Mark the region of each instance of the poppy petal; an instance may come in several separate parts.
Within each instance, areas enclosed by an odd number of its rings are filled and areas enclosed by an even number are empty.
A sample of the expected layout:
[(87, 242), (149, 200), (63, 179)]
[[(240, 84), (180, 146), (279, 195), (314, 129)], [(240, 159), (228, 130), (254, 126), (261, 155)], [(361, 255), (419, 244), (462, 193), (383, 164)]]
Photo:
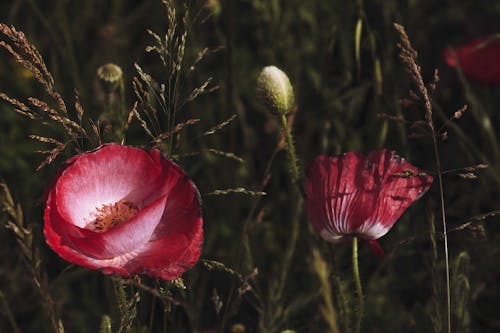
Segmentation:
[(387, 233), (397, 220), (410, 205), (428, 190), (432, 182), (432, 177), (423, 173), (400, 157), (393, 152), (386, 150), (373, 152), (367, 157), (367, 161), (372, 165), (377, 166), (373, 170), (371, 177), (376, 180), (377, 184), (376, 190), (378, 194), (373, 212), (368, 219), (364, 221), (360, 232), (366, 235), (368, 239), (378, 239)]
[(459, 66), (462, 71), (470, 80), (485, 84), (496, 85), (500, 84), (500, 63), (498, 60), (500, 57), (500, 38), (493, 36), (488, 36), (475, 39), (471, 42), (456, 48), (447, 49), (444, 53), (444, 57), (447, 64), (452, 67)]
[(377, 240), (368, 240), (367, 243), (371, 251), (380, 258), (383, 259), (385, 256), (385, 252), (378, 242)]
[(80, 252), (88, 256), (99, 259), (109, 259), (127, 254), (132, 252), (150, 240), (156, 227), (161, 223), (168, 223), (168, 221), (162, 221), (162, 217), (164, 213), (167, 197), (163, 196), (152, 203), (148, 206), (141, 209), (139, 213), (130, 220), (119, 225), (104, 232), (86, 232), (83, 237), (75, 237), (70, 235), (69, 239), (76, 249)]
[[(203, 239), (201, 204), (198, 191), (193, 183), (179, 166), (163, 157), (157, 149), (146, 151), (136, 148), (109, 144), (70, 159), (57, 173), (47, 192), (47, 202), (44, 214), (44, 232), (48, 245), (64, 259), (92, 269), (100, 269), (105, 273), (125, 275), (145, 273), (153, 277), (170, 280), (178, 277), (187, 269), (193, 266), (200, 256)], [(109, 208), (105, 212), (101, 223), (113, 222), (110, 227), (95, 229), (89, 226), (89, 215), (105, 205), (115, 206), (124, 200), (131, 201), (130, 206), (125, 204), (127, 214), (117, 215), (120, 208)]]
[(366, 189), (371, 186), (370, 180), (365, 170), (363, 155), (355, 153), (348, 153), (343, 155), (334, 157), (320, 156), (313, 160), (308, 168), (305, 184), (307, 199), (307, 209), (312, 225), (322, 236), (330, 241), (339, 241), (346, 235), (352, 234), (369, 217), (374, 205), (374, 192)]
[(68, 221), (80, 227), (85, 227), (86, 221), (92, 212), (104, 205), (111, 204), (123, 199), (142, 205), (141, 199), (147, 197), (158, 188), (157, 180), (161, 172), (161, 168), (153, 163), (152, 159), (140, 149), (115, 145), (106, 145), (99, 149), (82, 155), (68, 168), (63, 171), (57, 182), (56, 188), (58, 209), (61, 215)]
[(126, 257), (117, 257), (112, 260), (100, 260), (93, 258), (87, 256), (72, 247), (67, 241), (67, 236), (65, 233), (61, 233), (60, 222), (65, 223), (57, 213), (57, 210), (52, 206), (56, 201), (49, 198), (44, 214), (45, 225), (44, 226), (44, 235), (49, 246), (64, 259), (70, 262), (92, 269), (105, 269), (109, 266), (115, 266), (115, 274), (128, 275), (127, 272), (119, 267), (124, 264), (130, 259)]
[(146, 272), (150, 276), (167, 280), (176, 279), (188, 268), (193, 266), (199, 258), (201, 250), (201, 246), (203, 241), (203, 235), (199, 228), (197, 233), (193, 235), (190, 243), (188, 239), (184, 234), (173, 234), (148, 243), (146, 248), (135, 258), (127, 263), (124, 268), (128, 271), (135, 272)]
[(324, 239), (333, 242), (340, 242), (345, 238), (355, 235), (367, 240), (377, 239), (386, 234), (397, 220), (410, 205), (428, 190), (432, 182), (432, 177), (423, 173), (417, 168), (406, 162), (393, 152), (386, 150), (372, 152), (367, 156), (352, 152), (333, 157), (321, 156), (316, 157), (310, 164), (306, 172), (305, 184), (308, 219), (315, 229)]

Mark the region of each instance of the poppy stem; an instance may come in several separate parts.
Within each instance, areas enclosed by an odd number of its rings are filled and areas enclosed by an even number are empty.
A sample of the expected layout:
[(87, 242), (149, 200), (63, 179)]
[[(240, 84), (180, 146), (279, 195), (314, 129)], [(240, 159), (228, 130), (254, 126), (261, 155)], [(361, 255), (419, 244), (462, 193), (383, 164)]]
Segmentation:
[(353, 272), (356, 290), (358, 301), (358, 305), (356, 313), (356, 317), (355, 328), (354, 332), (359, 333), (361, 330), (361, 324), (363, 313), (364, 304), (362, 288), (359, 270), (358, 259), (358, 238), (354, 235), (352, 246), (352, 252)]
[(296, 245), (299, 233), (299, 225), (301, 213), (302, 213), (303, 199), (301, 195), (299, 177), (299, 170), (297, 163), (294, 145), (290, 129), (288, 128), (286, 116), (282, 114), (281, 119), (282, 126), (285, 133), (287, 149), (290, 165), (290, 169), (293, 185), (296, 185), (298, 191), (294, 193), (295, 203), (296, 204), (295, 209), (291, 223), (291, 230), (289, 242), (283, 261), (282, 267), (277, 286), (274, 291), (274, 299), (278, 301), (280, 300), (286, 283), (286, 279), (291, 266), (294, 254), (296, 249)]
[(293, 181), (295, 185), (299, 186), (299, 178), (300, 180), (299, 170), (297, 162), (295, 148), (292, 137), (290, 129), (287, 123), (287, 119), (285, 115), (281, 115), (281, 124), (284, 132), (286, 143), (286, 150), (288, 154), (290, 171), (292, 175)]

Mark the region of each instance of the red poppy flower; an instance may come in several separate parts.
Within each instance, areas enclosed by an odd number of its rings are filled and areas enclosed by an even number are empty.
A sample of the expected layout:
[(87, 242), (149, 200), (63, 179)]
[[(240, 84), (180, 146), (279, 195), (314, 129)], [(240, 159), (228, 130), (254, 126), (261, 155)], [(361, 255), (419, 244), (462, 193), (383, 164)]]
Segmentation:
[(200, 199), (196, 187), (181, 168), (165, 158), (155, 149), (147, 151), (137, 148), (111, 144), (72, 158), (65, 163), (48, 189), (48, 198), (44, 216), (44, 232), (48, 245), (65, 260), (93, 269), (101, 269), (105, 274), (113, 273), (126, 276), (141, 273), (160, 279), (169, 280), (177, 278), (187, 269), (193, 266), (200, 256), (203, 235)]
[(457, 59), (459, 65), (465, 76), (474, 81), (481, 83), (495, 85), (500, 83), (500, 39), (497, 38), (493, 37), (485, 37), (477, 39), (469, 43), (454, 49), (447, 49), (444, 54), (445, 60), (449, 66), (453, 67), (457, 66)]
[(370, 242), (374, 251), (380, 254), (381, 248), (373, 241), (385, 235), (407, 208), (428, 190), (432, 181), (432, 177), (422, 172), (391, 151), (384, 150), (371, 152), (367, 157), (361, 154), (350, 152), (336, 157), (318, 156), (310, 164), (306, 172), (305, 184), (308, 218), (315, 230), (326, 240), (335, 243), (357, 236)]

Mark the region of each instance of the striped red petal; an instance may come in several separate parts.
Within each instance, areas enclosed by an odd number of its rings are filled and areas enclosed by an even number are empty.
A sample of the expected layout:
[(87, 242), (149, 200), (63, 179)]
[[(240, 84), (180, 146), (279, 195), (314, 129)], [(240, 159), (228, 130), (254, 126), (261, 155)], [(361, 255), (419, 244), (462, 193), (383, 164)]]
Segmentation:
[(351, 152), (338, 156), (331, 157), (325, 156), (318, 156), (311, 162), (306, 171), (305, 186), (308, 218), (315, 230), (326, 240), (332, 242), (338, 242), (355, 235), (366, 240), (378, 239), (387, 233), (397, 220), (410, 205), (428, 190), (432, 182), (432, 177), (422, 172), (391, 151), (382, 150), (372, 152), (367, 156), (357, 153)]

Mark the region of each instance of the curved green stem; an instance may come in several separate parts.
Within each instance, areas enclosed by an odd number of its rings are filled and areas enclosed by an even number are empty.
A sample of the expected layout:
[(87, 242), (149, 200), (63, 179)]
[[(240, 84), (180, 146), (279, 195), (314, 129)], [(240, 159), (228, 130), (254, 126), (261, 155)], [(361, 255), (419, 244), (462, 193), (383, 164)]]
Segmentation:
[(359, 270), (358, 259), (358, 238), (355, 236), (353, 237), (352, 250), (353, 274), (356, 288), (356, 292), (358, 300), (358, 305), (356, 313), (356, 317), (355, 328), (354, 332), (359, 333), (361, 329), (361, 324), (363, 313), (363, 309), (364, 305), (363, 298), (362, 288)]

